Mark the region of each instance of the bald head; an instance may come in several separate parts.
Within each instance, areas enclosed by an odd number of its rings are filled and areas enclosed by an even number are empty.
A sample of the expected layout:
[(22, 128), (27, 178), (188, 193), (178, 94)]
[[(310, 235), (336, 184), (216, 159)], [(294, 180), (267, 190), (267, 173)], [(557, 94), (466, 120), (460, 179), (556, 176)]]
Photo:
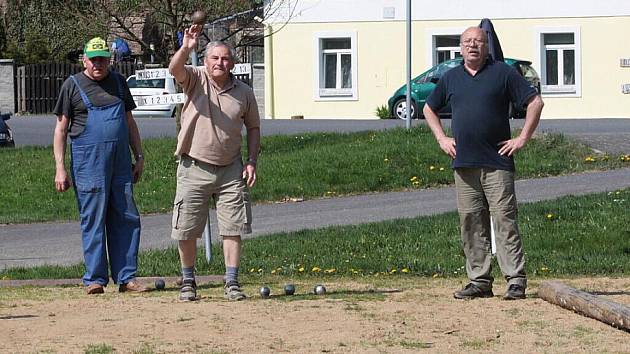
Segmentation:
[(482, 38), (486, 41), (485, 31), (479, 27), (474, 26), (468, 28), (461, 34), (460, 38), (460, 42), (463, 44), (465, 39), (472, 38)]
[(467, 68), (475, 71), (480, 69), (485, 63), (488, 53), (487, 38), (484, 30), (478, 27), (470, 27), (464, 31), (460, 37), (461, 52), (464, 59), (464, 63)]

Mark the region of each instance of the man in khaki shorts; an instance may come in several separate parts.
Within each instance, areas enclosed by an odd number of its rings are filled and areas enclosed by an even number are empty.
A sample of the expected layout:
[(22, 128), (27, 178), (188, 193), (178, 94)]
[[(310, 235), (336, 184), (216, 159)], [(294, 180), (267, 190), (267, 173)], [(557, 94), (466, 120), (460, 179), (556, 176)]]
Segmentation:
[[(248, 86), (234, 78), (230, 72), (234, 65), (234, 49), (224, 42), (212, 42), (207, 45), (204, 62), (205, 68), (186, 67), (185, 63), (191, 51), (197, 47), (198, 38), (203, 26), (193, 25), (185, 31), (182, 45), (170, 61), (169, 70), (183, 88), (187, 98), (182, 111), (176, 154), (179, 158), (176, 195), (174, 205), (171, 237), (177, 240), (182, 270), (183, 282), (179, 298), (185, 301), (197, 300), (194, 270), (197, 238), (200, 238), (207, 222), (210, 198), (215, 199), (219, 231), (222, 238), (226, 270), (224, 292), (228, 300), (242, 300), (246, 297), (237, 281), (241, 250), (241, 233), (251, 233), (251, 212), (247, 187), (253, 187), (256, 181), (256, 163), (260, 142), (260, 119), (253, 91)], [(248, 159), (244, 166), (241, 157), (241, 130), (244, 124), (247, 131)]]

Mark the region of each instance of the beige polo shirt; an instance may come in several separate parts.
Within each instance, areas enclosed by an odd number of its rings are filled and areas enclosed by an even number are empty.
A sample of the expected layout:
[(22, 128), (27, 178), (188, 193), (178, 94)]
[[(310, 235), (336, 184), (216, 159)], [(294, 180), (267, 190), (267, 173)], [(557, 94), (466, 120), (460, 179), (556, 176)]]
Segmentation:
[(204, 67), (197, 67), (185, 66), (186, 78), (180, 83), (187, 98), (182, 109), (181, 120), (181, 129), (178, 136), (178, 142), (175, 155), (179, 156), (186, 154), (193, 158), (215, 165), (225, 166), (241, 158), (241, 133), (243, 125), (248, 128), (258, 128), (260, 124), (259, 112), (253, 90), (248, 86), (235, 78), (223, 89), (216, 87)]

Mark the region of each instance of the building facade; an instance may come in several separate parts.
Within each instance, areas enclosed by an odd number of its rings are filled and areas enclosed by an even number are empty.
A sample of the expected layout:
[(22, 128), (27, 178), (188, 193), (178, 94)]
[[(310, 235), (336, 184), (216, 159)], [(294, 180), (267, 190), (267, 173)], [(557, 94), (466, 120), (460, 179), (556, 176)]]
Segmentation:
[[(483, 18), (491, 18), (506, 57), (530, 60), (541, 78), (542, 97), (546, 103), (542, 118), (630, 118), (630, 89), (630, 71), (630, 47), (624, 45), (630, 25), (630, 2), (623, 0), (604, 0), (596, 2), (585, 0), (532, 0), (525, 2), (498, 0), (481, 0), (474, 3), (463, 0), (444, 1), (412, 0), (412, 78), (442, 61), (459, 56), (459, 34), (468, 27), (478, 25)], [(265, 45), (265, 118), (289, 118), (298, 114), (306, 118), (375, 118), (376, 108), (385, 104), (394, 91), (406, 82), (406, 0), (278, 0), (269, 2), (265, 22), (267, 35)]]

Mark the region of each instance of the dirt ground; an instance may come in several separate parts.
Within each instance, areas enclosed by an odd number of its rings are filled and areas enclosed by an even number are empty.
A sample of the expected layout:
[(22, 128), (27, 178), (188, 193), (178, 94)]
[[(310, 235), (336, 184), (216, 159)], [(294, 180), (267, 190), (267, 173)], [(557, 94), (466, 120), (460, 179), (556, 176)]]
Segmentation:
[[(464, 279), (431, 279), (406, 277), (355, 279), (338, 278), (325, 282), (328, 292), (324, 297), (307, 294), (313, 287), (313, 279), (296, 282), (297, 296), (274, 296), (262, 300), (256, 291), (261, 284), (247, 283), (244, 288), (250, 296), (248, 300), (235, 303), (223, 300), (221, 284), (206, 284), (200, 287), (201, 300), (190, 304), (177, 301), (177, 289), (170, 286), (166, 290), (140, 294), (118, 294), (115, 287), (109, 287), (103, 295), (86, 296), (80, 286), (52, 287), (0, 287), (0, 353), (81, 353), (100, 348), (102, 352), (129, 353), (428, 353), (480, 352), (513, 353), (600, 353), (605, 352), (630, 353), (630, 334), (543, 301), (535, 295), (541, 280), (530, 280), (527, 299), (520, 301), (502, 301), (499, 296), (504, 291), (505, 283), (495, 283), (495, 298), (466, 301), (452, 299), (452, 291), (464, 285)], [(630, 278), (582, 278), (561, 280), (572, 287), (593, 292), (613, 301), (630, 305)], [(283, 283), (271, 284), (272, 294), (281, 293)]]

